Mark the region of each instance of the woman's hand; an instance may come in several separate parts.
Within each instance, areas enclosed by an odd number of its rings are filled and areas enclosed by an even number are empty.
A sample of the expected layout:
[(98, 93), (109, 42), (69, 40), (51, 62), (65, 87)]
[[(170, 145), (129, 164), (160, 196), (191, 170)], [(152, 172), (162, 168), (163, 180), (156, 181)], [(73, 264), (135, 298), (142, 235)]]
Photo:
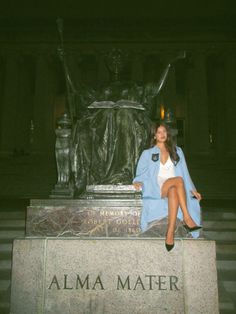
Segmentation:
[(142, 185), (142, 182), (134, 182), (133, 185), (136, 191), (141, 191), (142, 187), (143, 183)]
[(200, 201), (202, 198), (201, 194), (196, 191), (191, 191), (191, 192), (196, 199)]

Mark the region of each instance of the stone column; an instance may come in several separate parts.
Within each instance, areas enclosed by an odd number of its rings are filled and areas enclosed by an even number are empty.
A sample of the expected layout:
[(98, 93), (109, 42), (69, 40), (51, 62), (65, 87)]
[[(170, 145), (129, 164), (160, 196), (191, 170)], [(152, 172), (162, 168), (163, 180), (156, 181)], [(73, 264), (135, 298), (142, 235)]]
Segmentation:
[(33, 64), (31, 56), (28, 54), (26, 55), (21, 55), (18, 61), (19, 77), (18, 93), (18, 97), (17, 116), (15, 122), (15, 127), (17, 131), (15, 134), (15, 142), (16, 142), (15, 146), (19, 154), (28, 154), (30, 150), (30, 132), (31, 122), (33, 114), (33, 94), (34, 90), (33, 85), (34, 78), (33, 73)]
[(34, 101), (34, 147), (34, 151), (42, 153), (49, 152), (54, 152), (54, 144), (55, 138), (53, 121), (54, 123), (53, 114), (54, 110), (53, 105), (54, 107), (52, 76), (49, 65), (49, 58), (45, 55), (39, 55), (37, 59), (36, 68), (35, 96)]
[(230, 51), (225, 57), (226, 75), (225, 80), (226, 98), (224, 103), (221, 107), (221, 110), (225, 112), (225, 141), (226, 153), (231, 159), (235, 158), (236, 154), (236, 116), (236, 90), (235, 86), (236, 78), (236, 51)]
[(0, 121), (0, 153), (2, 146), (1, 148), (2, 140), (1, 142), (2, 126), (3, 117), (2, 115), (3, 111), (4, 93), (5, 74), (5, 59), (1, 54), (0, 57), (0, 118), (1, 116)]
[(17, 118), (18, 96), (19, 73), (18, 64), (18, 57), (16, 53), (8, 53), (6, 60), (6, 68), (5, 83), (2, 107), (1, 114), (1, 153), (12, 153), (16, 147), (16, 138), (15, 136), (17, 132), (15, 122)]
[(186, 136), (186, 140), (188, 149), (191, 154), (197, 156), (201, 155), (203, 156), (208, 155), (210, 150), (208, 117), (207, 92), (206, 69), (206, 64), (205, 55), (203, 51), (199, 51), (193, 54), (193, 62), (192, 67), (188, 69), (187, 78), (188, 93), (187, 114)]
[(214, 158), (218, 163), (218, 165), (222, 164), (222, 167), (225, 163), (225, 161), (221, 155), (222, 150), (224, 151), (228, 151), (226, 136), (227, 132), (227, 126), (226, 119), (228, 103), (227, 100), (227, 89), (230, 83), (227, 78), (226, 68), (225, 64), (228, 57), (227, 53), (224, 55), (218, 51), (217, 53), (215, 52), (213, 56), (214, 63), (210, 62), (211, 68), (207, 70), (212, 72), (209, 78), (213, 81), (208, 84), (211, 86), (211, 90), (209, 90), (209, 97), (211, 97), (211, 103), (209, 98), (209, 104), (208, 109), (210, 110), (209, 114), (210, 134), (210, 144), (213, 150)]

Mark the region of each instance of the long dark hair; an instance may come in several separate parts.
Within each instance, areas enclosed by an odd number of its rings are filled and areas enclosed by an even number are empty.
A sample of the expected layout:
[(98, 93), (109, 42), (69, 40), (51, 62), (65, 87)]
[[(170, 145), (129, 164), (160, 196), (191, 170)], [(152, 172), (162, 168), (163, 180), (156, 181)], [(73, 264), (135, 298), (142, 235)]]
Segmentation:
[(173, 140), (170, 130), (169, 126), (163, 122), (160, 122), (153, 124), (151, 132), (151, 146), (152, 146), (156, 145), (157, 141), (155, 137), (156, 132), (159, 127), (162, 126), (166, 129), (167, 133), (167, 139), (164, 144), (166, 148), (169, 153), (170, 157), (172, 161), (175, 165), (179, 162), (180, 158), (177, 152), (176, 145)]

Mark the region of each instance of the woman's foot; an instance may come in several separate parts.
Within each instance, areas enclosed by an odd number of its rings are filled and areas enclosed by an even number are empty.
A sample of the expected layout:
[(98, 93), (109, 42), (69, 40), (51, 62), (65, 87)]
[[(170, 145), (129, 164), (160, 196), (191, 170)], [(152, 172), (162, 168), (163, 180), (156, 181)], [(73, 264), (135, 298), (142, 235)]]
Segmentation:
[(191, 232), (191, 231), (195, 231), (202, 228), (202, 226), (198, 226), (190, 216), (186, 218), (184, 218), (183, 223), (184, 228), (188, 231)]
[(171, 251), (173, 249), (174, 245), (174, 232), (171, 232), (169, 229), (166, 234), (165, 246), (166, 246), (167, 251)]

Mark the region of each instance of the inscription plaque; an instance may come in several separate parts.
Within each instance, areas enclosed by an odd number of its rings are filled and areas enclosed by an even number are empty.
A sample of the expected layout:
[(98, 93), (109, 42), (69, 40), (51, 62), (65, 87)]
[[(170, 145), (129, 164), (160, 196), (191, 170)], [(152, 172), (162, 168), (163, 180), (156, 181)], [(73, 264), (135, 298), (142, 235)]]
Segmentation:
[(42, 200), (32, 200), (27, 212), (26, 235), (29, 236), (88, 236), (123, 237), (138, 236), (140, 233), (140, 217), (141, 205), (140, 200), (121, 200), (117, 201), (97, 200), (77, 200), (72, 201), (64, 200), (59, 203), (52, 200), (46, 200), (42, 202)]

